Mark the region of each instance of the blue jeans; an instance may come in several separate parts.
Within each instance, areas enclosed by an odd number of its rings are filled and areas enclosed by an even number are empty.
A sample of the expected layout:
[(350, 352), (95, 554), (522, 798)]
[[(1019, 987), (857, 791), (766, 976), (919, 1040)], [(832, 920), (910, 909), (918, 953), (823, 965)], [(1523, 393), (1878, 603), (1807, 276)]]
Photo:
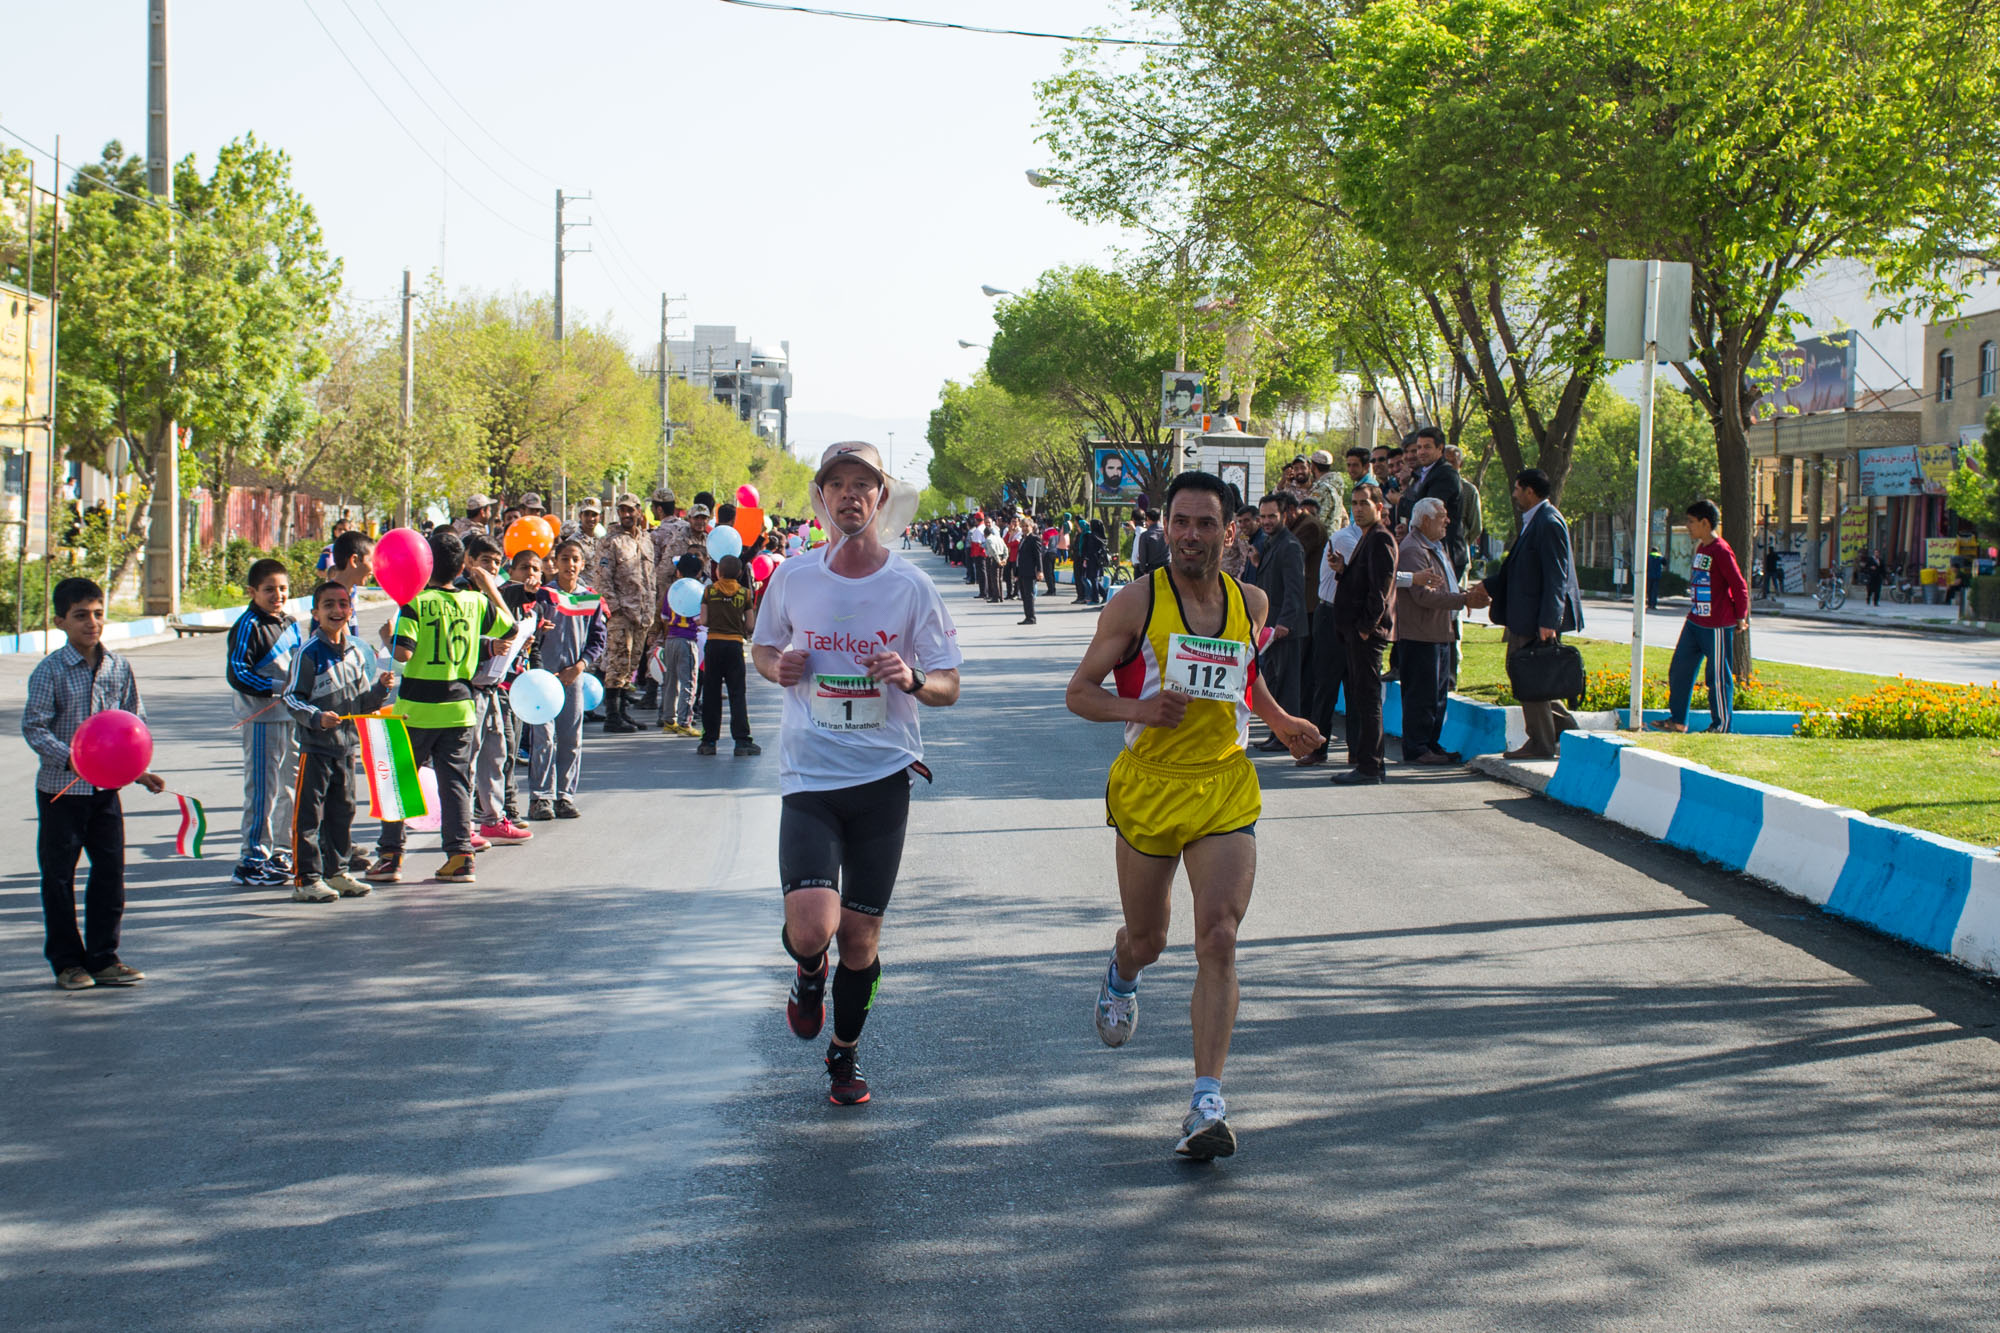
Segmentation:
[(1669, 670), (1669, 716), (1674, 722), (1685, 726), (1697, 667), (1706, 663), (1706, 681), (1710, 694), (1711, 732), (1730, 731), (1733, 715), (1733, 627), (1714, 628), (1701, 626), (1690, 619), (1685, 622), (1673, 654)]

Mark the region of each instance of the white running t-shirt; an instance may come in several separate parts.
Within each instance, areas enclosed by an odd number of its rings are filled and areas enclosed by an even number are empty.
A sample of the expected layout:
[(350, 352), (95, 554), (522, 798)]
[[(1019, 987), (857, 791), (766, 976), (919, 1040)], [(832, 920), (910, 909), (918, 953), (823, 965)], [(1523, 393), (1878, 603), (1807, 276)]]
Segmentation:
[(810, 655), (804, 680), (785, 692), (779, 759), (781, 794), (842, 789), (882, 779), (922, 758), (919, 703), (902, 689), (867, 681), (865, 661), (876, 652), (890, 650), (926, 672), (956, 668), (962, 661), (952, 620), (931, 578), (893, 552), (875, 574), (851, 579), (827, 570), (823, 548), (785, 561), (773, 575), (760, 607), (753, 642), (783, 651), (804, 650)]

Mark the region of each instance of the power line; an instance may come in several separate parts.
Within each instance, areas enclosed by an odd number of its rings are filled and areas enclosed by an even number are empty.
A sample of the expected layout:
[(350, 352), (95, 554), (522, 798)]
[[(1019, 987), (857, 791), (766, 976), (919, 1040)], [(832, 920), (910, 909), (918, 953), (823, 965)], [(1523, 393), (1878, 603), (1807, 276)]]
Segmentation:
[(657, 288), (663, 286), (650, 274), (634, 252), (623, 240), (600, 203), (598, 220), (615, 248), (620, 251), (632, 271), (636, 273), (642, 284), (650, 288)]
[(497, 209), (451, 174), (442, 161), (432, 153), (397, 114), (340, 43), (309, 0), (300, 1), (336, 50), (386, 113), (425, 158), (438, 168), (445, 178), (460, 189), (469, 198), (510, 228), (532, 239), (540, 240), (540, 234), (518, 224)]
[(539, 197), (511, 180), (489, 161), (439, 113), (361, 19), (349, 0), (341, 0), (343, 7), (392, 70), (445, 131), (461, 143), (477, 162), (488, 170), (500, 182), (532, 202), (539, 202)]
[(1084, 44), (1173, 48), (1182, 47), (1184, 43), (1158, 40), (1058, 33), (980, 26), (937, 20), (875, 14), (774, 3), (769, 0), (721, 0), (725, 4), (770, 11), (802, 14), (856, 21), (950, 30), (986, 35), (1001, 35), (1045, 39)]

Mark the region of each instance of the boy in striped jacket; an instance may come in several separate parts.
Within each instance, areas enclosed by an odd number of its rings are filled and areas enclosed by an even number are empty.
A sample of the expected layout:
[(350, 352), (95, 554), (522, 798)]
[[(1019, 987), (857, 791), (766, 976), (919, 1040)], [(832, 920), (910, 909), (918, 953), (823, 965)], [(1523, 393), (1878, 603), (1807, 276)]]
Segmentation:
[(292, 855), (296, 873), (293, 901), (321, 903), (369, 894), (371, 885), (351, 875), (352, 825), (355, 814), (354, 777), (358, 732), (350, 717), (379, 710), (388, 697), (393, 675), (378, 668), (370, 652), (347, 635), (353, 612), (351, 593), (343, 583), (328, 580), (314, 588), (312, 612), (316, 630), (294, 656), (282, 700), (297, 728), (300, 754), (292, 830)]

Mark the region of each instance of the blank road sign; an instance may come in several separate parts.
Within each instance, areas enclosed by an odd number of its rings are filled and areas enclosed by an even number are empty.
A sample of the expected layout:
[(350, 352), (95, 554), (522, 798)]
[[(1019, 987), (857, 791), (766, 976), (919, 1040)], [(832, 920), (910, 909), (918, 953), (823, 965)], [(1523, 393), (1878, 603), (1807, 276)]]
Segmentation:
[[(1645, 346), (1644, 331), (1647, 261), (1614, 259), (1607, 262), (1604, 349), (1608, 359), (1625, 361), (1642, 359)], [(1658, 293), (1657, 360), (1663, 363), (1686, 362), (1692, 355), (1690, 332), (1692, 281), (1692, 264), (1681, 262), (1661, 262)]]

